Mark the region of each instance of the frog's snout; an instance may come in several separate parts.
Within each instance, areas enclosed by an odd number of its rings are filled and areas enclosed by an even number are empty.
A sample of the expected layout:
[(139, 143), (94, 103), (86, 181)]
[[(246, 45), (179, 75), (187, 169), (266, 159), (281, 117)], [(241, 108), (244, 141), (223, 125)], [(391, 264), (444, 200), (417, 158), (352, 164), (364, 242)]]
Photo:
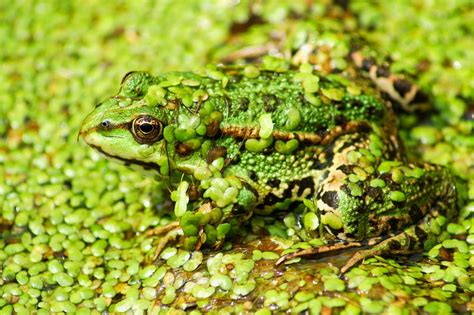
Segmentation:
[(81, 125), (79, 131), (77, 135), (77, 140), (78, 142), (80, 137), (81, 138), (85, 139), (86, 134), (87, 134), (89, 129), (90, 129), (87, 123), (89, 116), (90, 118), (90, 113), (84, 120)]
[(84, 128), (84, 124), (83, 126), (82, 124), (77, 134), (77, 138), (76, 139), (78, 143), (80, 138), (81, 138), (87, 143), (86, 137), (89, 132), (90, 131), (86, 128)]
[(80, 137), (81, 138), (85, 141), (85, 142), (89, 144), (88, 140), (87, 139), (89, 134), (93, 133), (97, 128), (97, 113), (94, 109), (94, 111), (88, 114), (81, 124), (77, 137), (78, 142)]

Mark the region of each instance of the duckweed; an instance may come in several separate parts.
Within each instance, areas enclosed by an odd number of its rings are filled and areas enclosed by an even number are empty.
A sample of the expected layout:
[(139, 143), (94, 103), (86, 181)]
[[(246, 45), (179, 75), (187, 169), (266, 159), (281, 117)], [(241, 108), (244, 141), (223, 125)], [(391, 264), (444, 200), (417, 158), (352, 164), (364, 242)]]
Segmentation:
[[(397, 2), (383, 2), (375, 6), (365, 2), (351, 2), (347, 11), (337, 7), (331, 9), (328, 20), (324, 3), (309, 4), (305, 1), (264, 2), (255, 6), (238, 5), (228, 2), (158, 3), (147, 6), (137, 2), (98, 3), (12, 3), (2, 9), (0, 28), (3, 83), (0, 88), (0, 162), (3, 172), (0, 178), (0, 270), (0, 313), (47, 314), (52, 312), (86, 314), (125, 312), (135, 313), (188, 312), (190, 307), (197, 307), (195, 311), (256, 312), (261, 315), (277, 312), (391, 313), (420, 312), (443, 314), (473, 311), (473, 247), (474, 241), (472, 151), (472, 68), (472, 36), (468, 36), (472, 10), (459, 1), (442, 7), (421, 0), (412, 5)], [(327, 65), (343, 71), (346, 66), (343, 57), (350, 48), (343, 35), (356, 27), (372, 30), (366, 34), (376, 46), (393, 54), (391, 69), (417, 78), (423, 92), (430, 96), (437, 113), (420, 116), (431, 125), (417, 126), (418, 116), (410, 114), (401, 115), (402, 134), (409, 151), (419, 152), (425, 160), (450, 165), (459, 176), (469, 184), (467, 206), (462, 209), (458, 223), (439, 216), (428, 227), (436, 235), (435, 246), (410, 260), (369, 259), (339, 278), (328, 264), (340, 267), (347, 258), (343, 255), (314, 260), (299, 257), (277, 268), (274, 263), (284, 249), (294, 250), (323, 245), (325, 240), (308, 237), (319, 228), (317, 211), (295, 212), (281, 223), (275, 218), (263, 216), (252, 223), (253, 234), (243, 236), (226, 224), (220, 225), (215, 233), (222, 242), (220, 249), (188, 251), (171, 246), (163, 250), (155, 263), (148, 260), (154, 254), (158, 237), (145, 234), (149, 227), (164, 226), (187, 212), (185, 183), (179, 190), (181, 204), (173, 211), (167, 211), (167, 190), (151, 178), (144, 178), (122, 166), (108, 163), (76, 140), (79, 125), (90, 108), (115, 91), (117, 80), (130, 69), (147, 69), (154, 73), (178, 69), (185, 70), (208, 62), (217, 63), (246, 46), (258, 50), (272, 42), (274, 57), (263, 58), (264, 68), (282, 71), (291, 65), (279, 57), (278, 38), (268, 36), (283, 33), (285, 52), (298, 51), (307, 39), (312, 47), (305, 58), (327, 60)], [(167, 95), (178, 93), (186, 105), (205, 100), (212, 91), (199, 90), (199, 81), (176, 76), (167, 82), (150, 86), (144, 102), (168, 106)], [(324, 106), (329, 99), (344, 104), (344, 94), (359, 95), (361, 87), (345, 83), (341, 89), (326, 89), (309, 64), (302, 64), (301, 79), (308, 100), (315, 106)], [(218, 158), (208, 167), (198, 167), (194, 172), (196, 179), (209, 179), (209, 187), (219, 188), (221, 194), (214, 197), (222, 208), (235, 200), (235, 184), (215, 179), (214, 172), (225, 167), (225, 158)], [(274, 150), (287, 155), (304, 143), (271, 139), (274, 121), (263, 115), (260, 120), (262, 141), (246, 142), (245, 146), (254, 151)], [(375, 171), (362, 165), (381, 156), (380, 145), (374, 144), (370, 151), (350, 152), (347, 159), (357, 166), (348, 186), (352, 196), (362, 196), (362, 189), (357, 183)], [(422, 176), (422, 168), (404, 169), (392, 161), (380, 164), (378, 170), (385, 175), (370, 182), (372, 188), (384, 188), (388, 181), (399, 183)], [(176, 130), (165, 127), (164, 139), (186, 141), (195, 133), (203, 135), (207, 132), (205, 121)], [(304, 114), (298, 108), (289, 108), (285, 130), (296, 129)], [(209, 69), (203, 74), (225, 86), (228, 79), (219, 69)], [(340, 227), (340, 217), (320, 217), (322, 226)], [(257, 67), (246, 65), (244, 75), (251, 78), (261, 75)], [(321, 30), (321, 26), (330, 23), (331, 32), (343, 31), (339, 39)], [(406, 198), (394, 190), (389, 197), (395, 202), (404, 202)], [(162, 176), (168, 174), (168, 160), (158, 162)], [(225, 242), (229, 233), (237, 235), (240, 243)], [(128, 82), (121, 93), (137, 93)], [(344, 18), (334, 20), (339, 11), (344, 11)], [(394, 295), (407, 303), (401, 306), (394, 299)], [(215, 113), (211, 115), (217, 122), (223, 119)], [(186, 292), (186, 285), (192, 281), (195, 285)], [(247, 25), (250, 18), (258, 20), (254, 25)], [(185, 89), (176, 89), (180, 82), (185, 85)], [(186, 143), (198, 147), (205, 144)]]
[(331, 277), (324, 280), (324, 289), (327, 291), (344, 291), (345, 289), (345, 283), (343, 280), (333, 277)]

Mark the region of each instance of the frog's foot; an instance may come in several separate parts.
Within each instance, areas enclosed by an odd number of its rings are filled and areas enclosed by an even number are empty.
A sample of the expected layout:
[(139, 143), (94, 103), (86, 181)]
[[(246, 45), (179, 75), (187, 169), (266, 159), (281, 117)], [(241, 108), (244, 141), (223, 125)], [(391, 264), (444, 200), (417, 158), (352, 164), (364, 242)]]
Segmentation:
[(408, 254), (415, 251), (421, 243), (417, 241), (416, 235), (422, 238), (425, 233), (417, 226), (409, 228), (405, 231), (385, 239), (378, 237), (372, 238), (363, 242), (347, 242), (307, 249), (300, 250), (296, 252), (285, 255), (281, 257), (277, 260), (276, 265), (279, 265), (284, 262), (297, 257), (308, 256), (330, 252), (334, 252), (356, 247), (369, 247), (369, 248), (358, 251), (342, 266), (340, 270), (342, 275), (351, 268), (366, 258), (372, 257), (378, 255), (380, 256), (398, 254)]
[(303, 249), (298, 251), (281, 256), (276, 262), (276, 265), (279, 265), (286, 261), (299, 257), (305, 256), (309, 256), (322, 253), (333, 252), (351, 248), (364, 246), (364, 244), (357, 242), (341, 242), (343, 243), (338, 243), (326, 246), (321, 246), (307, 249)]
[(346, 272), (355, 265), (362, 261), (366, 258), (372, 257), (377, 255), (379, 256), (399, 254), (408, 254), (414, 252), (420, 243), (415, 240), (406, 232), (402, 232), (378, 243), (370, 248), (362, 250), (357, 252), (342, 266), (340, 270), (343, 275)]
[(178, 221), (176, 221), (169, 224), (162, 226), (157, 227), (146, 231), (145, 235), (150, 236), (158, 235), (162, 235), (167, 233), (179, 227), (180, 225)]
[(176, 240), (178, 236), (182, 235), (183, 232), (180, 226), (179, 222), (174, 222), (167, 225), (158, 227), (148, 231), (146, 233), (147, 236), (158, 235), (164, 235), (160, 238), (156, 247), (155, 252), (151, 261), (155, 261), (159, 256), (161, 252), (169, 242)]
[(401, 75), (392, 73), (387, 65), (377, 65), (372, 58), (365, 58), (363, 54), (359, 51), (356, 51), (351, 54), (351, 58), (355, 65), (362, 70), (367, 72), (370, 78), (378, 88), (388, 96), (392, 100), (397, 102), (404, 111), (411, 112), (415, 110), (426, 110), (430, 108), (430, 105), (426, 102), (427, 98), (415, 83)]

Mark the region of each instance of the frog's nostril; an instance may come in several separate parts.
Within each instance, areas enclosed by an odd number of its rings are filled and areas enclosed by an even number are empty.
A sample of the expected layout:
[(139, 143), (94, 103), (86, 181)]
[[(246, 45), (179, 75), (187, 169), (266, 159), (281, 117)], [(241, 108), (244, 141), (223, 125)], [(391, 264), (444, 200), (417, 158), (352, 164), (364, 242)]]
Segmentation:
[(109, 120), (105, 120), (101, 122), (100, 125), (102, 128), (107, 129), (110, 127), (110, 122)]

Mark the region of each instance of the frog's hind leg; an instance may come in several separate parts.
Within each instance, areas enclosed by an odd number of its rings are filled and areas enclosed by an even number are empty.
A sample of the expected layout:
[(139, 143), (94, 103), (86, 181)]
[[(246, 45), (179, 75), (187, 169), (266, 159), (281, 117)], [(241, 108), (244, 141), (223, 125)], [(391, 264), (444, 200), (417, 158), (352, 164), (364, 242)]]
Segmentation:
[(335, 252), (351, 248), (364, 246), (364, 244), (360, 242), (341, 242), (337, 243), (324, 246), (320, 246), (306, 249), (298, 250), (298, 251), (281, 256), (274, 264), (279, 265), (286, 261), (299, 257), (316, 255), (317, 254), (327, 253), (331, 252)]
[[(443, 216), (449, 221), (453, 218), (456, 213), (457, 194), (454, 177), (445, 168), (429, 164), (419, 165), (404, 165), (396, 160), (391, 170), (384, 166), (364, 181), (359, 181), (357, 191), (344, 182), (338, 192), (332, 194), (333, 198), (327, 198), (323, 195), (319, 200), (325, 200), (326, 204), (333, 205), (333, 209), (318, 207), (322, 216), (331, 213), (333, 217), (338, 216), (343, 223), (336, 226), (325, 226), (327, 232), (337, 239), (361, 240), (359, 241), (346, 241), (318, 248), (303, 250), (287, 255), (279, 259), (278, 263), (297, 257), (342, 250), (347, 248), (356, 247), (362, 248), (340, 269), (343, 274), (353, 266), (366, 258), (376, 255), (386, 255), (409, 254), (422, 250), (425, 246), (432, 245), (435, 236), (430, 230), (431, 221), (435, 218)], [(351, 189), (357, 194), (351, 194)], [(338, 202), (327, 203), (333, 200)]]
[(377, 255), (381, 256), (399, 254), (408, 254), (416, 252), (420, 250), (424, 242), (427, 238), (428, 233), (423, 228), (427, 226), (424, 219), (419, 225), (412, 226), (401, 232), (384, 237), (376, 237), (360, 242), (341, 242), (329, 245), (306, 249), (302, 250), (282, 256), (277, 260), (276, 265), (279, 265), (284, 262), (295, 258), (300, 257), (332, 252), (337, 252), (352, 248), (361, 247), (365, 248), (358, 251), (341, 267), (340, 272), (344, 273), (363, 260)]
[[(396, 183), (392, 171), (392, 182), (387, 181), (389, 190), (394, 187), (404, 194), (404, 199), (393, 195), (393, 189), (385, 195), (397, 205), (396, 209), (409, 217), (411, 221), (395, 220), (399, 224), (404, 222), (405, 226), (399, 234), (392, 234), (387, 238), (370, 248), (359, 251), (351, 257), (341, 269), (342, 274), (359, 262), (368, 257), (379, 255), (411, 254), (429, 248), (436, 243), (442, 241), (437, 234), (432, 232), (430, 227), (436, 218), (443, 217), (448, 222), (454, 218), (457, 212), (457, 205), (459, 197), (457, 189), (459, 184), (455, 177), (444, 167), (425, 163), (419, 167), (407, 165), (402, 166), (406, 177), (402, 183)], [(391, 225), (391, 213), (388, 207), (387, 211), (373, 212), (375, 217), (381, 218), (373, 221), (372, 228), (378, 228), (382, 230)], [(406, 217), (399, 214), (397, 218), (402, 219)], [(415, 224), (410, 225), (410, 221)]]
[(377, 255), (381, 256), (401, 254), (407, 255), (408, 254), (414, 253), (420, 250), (428, 234), (418, 225), (407, 228), (405, 231), (393, 235), (370, 247), (370, 248), (361, 250), (355, 253), (340, 269), (341, 273), (345, 273), (346, 272), (355, 265), (367, 258), (369, 258)]

